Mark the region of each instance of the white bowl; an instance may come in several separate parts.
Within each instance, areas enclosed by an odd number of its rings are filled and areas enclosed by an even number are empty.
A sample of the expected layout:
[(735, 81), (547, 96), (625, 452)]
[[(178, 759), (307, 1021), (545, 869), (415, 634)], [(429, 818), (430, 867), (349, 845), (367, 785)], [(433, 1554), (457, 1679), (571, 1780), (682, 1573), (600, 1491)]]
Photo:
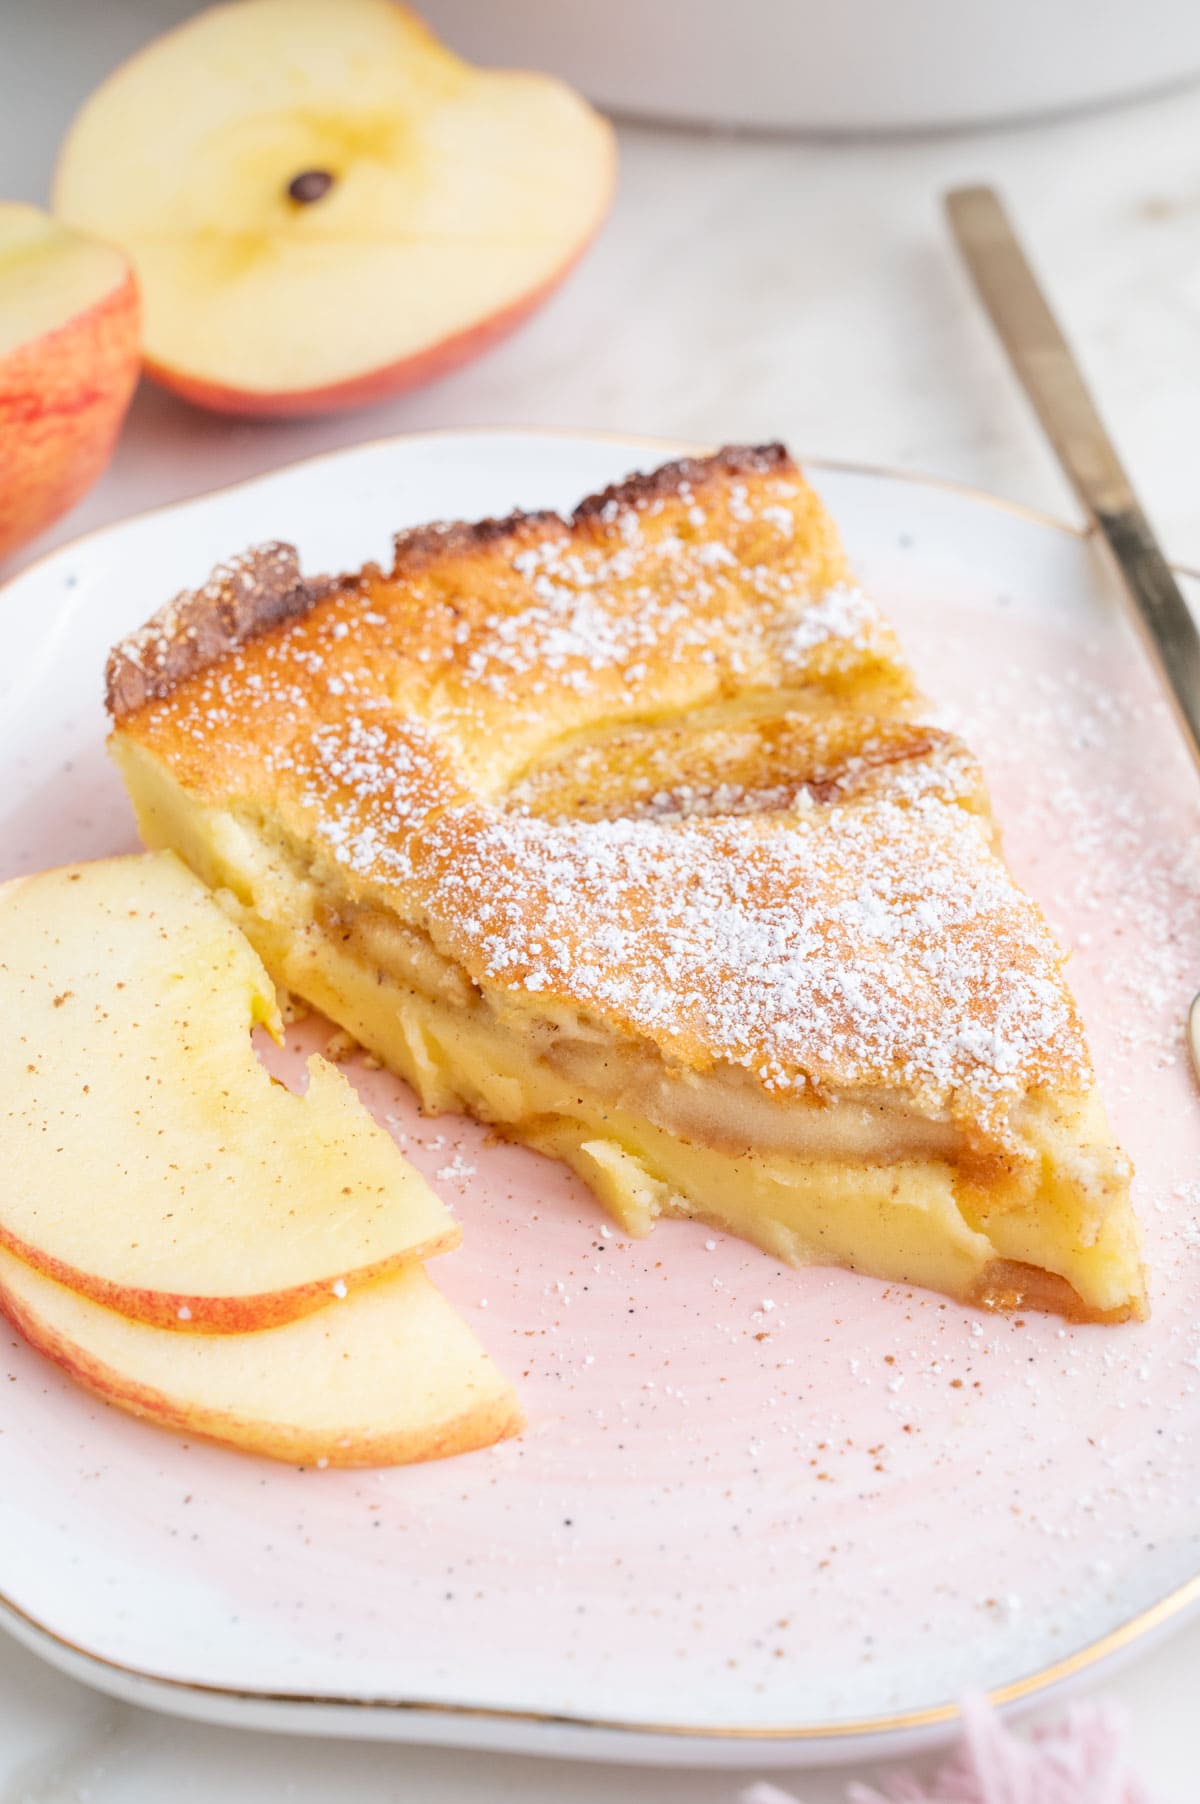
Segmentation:
[(740, 126), (842, 132), (951, 127), (1039, 115), (1104, 102), (1189, 80), (1200, 73), (1200, 3), (1196, 0), (1142, 0), (1134, 6), (1111, 0), (737, 0), (463, 0), (425, 0), (429, 21), (467, 56), (484, 63), (551, 69), (608, 109), (639, 116)]

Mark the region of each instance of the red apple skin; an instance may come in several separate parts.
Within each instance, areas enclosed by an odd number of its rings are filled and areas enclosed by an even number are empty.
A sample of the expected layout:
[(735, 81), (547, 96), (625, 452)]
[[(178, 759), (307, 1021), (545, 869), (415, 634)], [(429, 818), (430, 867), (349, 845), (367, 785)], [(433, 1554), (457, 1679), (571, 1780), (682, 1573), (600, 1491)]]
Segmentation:
[(589, 248), (604, 219), (602, 214), (592, 234), (550, 278), (489, 318), (456, 333), (414, 355), (336, 384), (280, 393), (250, 391), (215, 384), (145, 359), (144, 372), (160, 385), (193, 404), (215, 412), (247, 418), (299, 418), (363, 408), (424, 385), (472, 361), (521, 326), (568, 277)]
[(58, 327), (19, 346), (0, 359), (0, 560), (36, 536), (81, 498), (108, 465), (140, 371), (140, 304), (133, 272), (105, 297)]
[(183, 1405), (163, 1393), (133, 1381), (57, 1331), (0, 1282), (0, 1315), (8, 1318), (35, 1350), (61, 1368), (73, 1381), (107, 1403), (182, 1436), (212, 1441), (243, 1452), (292, 1464), (348, 1469), (390, 1466), (447, 1457), (489, 1446), (519, 1433), (525, 1421), (515, 1400), (490, 1402), (465, 1411), (458, 1419), (444, 1424), (435, 1436), (400, 1433), (348, 1438), (338, 1434), (317, 1436), (283, 1423), (240, 1418), (218, 1408)]
[(328, 1276), (283, 1290), (232, 1296), (199, 1295), (124, 1285), (90, 1273), (35, 1247), (0, 1224), (0, 1245), (42, 1275), (132, 1321), (160, 1329), (193, 1333), (243, 1333), (283, 1326), (328, 1305), (334, 1283), (344, 1284), (348, 1293), (394, 1273), (407, 1264), (422, 1261), (455, 1248), (462, 1238), (458, 1229), (405, 1250), (402, 1254), (345, 1272), (335, 1271)]

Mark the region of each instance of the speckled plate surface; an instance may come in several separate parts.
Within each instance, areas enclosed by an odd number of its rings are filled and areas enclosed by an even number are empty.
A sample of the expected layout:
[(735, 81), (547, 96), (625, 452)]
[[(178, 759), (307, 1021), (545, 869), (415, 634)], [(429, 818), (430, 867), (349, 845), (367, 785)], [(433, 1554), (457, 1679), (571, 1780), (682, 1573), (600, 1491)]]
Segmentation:
[[(786, 1271), (755, 1250), (682, 1223), (630, 1243), (566, 1171), (455, 1118), (422, 1122), (398, 1080), (350, 1067), (365, 1096), (463, 1219), (466, 1245), (433, 1272), (522, 1389), (530, 1424), (521, 1440), (437, 1466), (361, 1474), (290, 1470), (177, 1440), (92, 1402), (6, 1332), (0, 1354), (0, 1592), (8, 1625), (52, 1658), (113, 1691), (195, 1714), (340, 1732), (666, 1760), (824, 1760), (933, 1736), (965, 1686), (1037, 1692), (1185, 1609), (1200, 1562), (1200, 1111), (1183, 1055), (1183, 1011), (1200, 978), (1200, 794), (1095, 552), (1066, 528), (948, 487), (810, 465), (865, 582), (894, 616), (926, 686), (983, 756), (1013, 863), (1074, 953), (1071, 969), (1117, 1129), (1134, 1158), (1152, 1280), (1153, 1320), (1113, 1330), (974, 1314), (931, 1296), (823, 1270)], [(0, 875), (132, 847), (132, 818), (104, 752), (99, 676), (108, 644), (224, 554), (270, 536), (296, 539), (312, 571), (384, 554), (391, 529), (431, 517), (563, 504), (672, 448), (592, 437), (491, 433), (401, 439), (339, 454), (96, 534), (34, 566), (0, 595), (7, 659), (0, 680)], [(293, 1031), (294, 1057), (322, 1037), (312, 1022)]]

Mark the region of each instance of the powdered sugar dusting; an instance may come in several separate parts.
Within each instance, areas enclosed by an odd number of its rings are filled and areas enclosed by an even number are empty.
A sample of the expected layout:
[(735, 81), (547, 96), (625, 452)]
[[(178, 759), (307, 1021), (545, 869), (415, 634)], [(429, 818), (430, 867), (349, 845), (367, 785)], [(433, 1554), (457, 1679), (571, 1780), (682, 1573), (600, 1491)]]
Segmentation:
[(876, 606), (858, 588), (840, 584), (828, 588), (815, 604), (803, 610), (795, 620), (787, 623), (782, 637), (781, 654), (785, 666), (792, 666), (803, 661), (812, 650), (826, 640), (839, 640), (863, 646), (879, 618)]
[(478, 983), (577, 1007), (691, 1065), (730, 1061), (775, 1090), (902, 1083), (935, 1108), (971, 1115), (1001, 1133), (1006, 1110), (1030, 1087), (1087, 1085), (1088, 1058), (1050, 934), (991, 850), (987, 817), (971, 810), (966, 761), (932, 739), (859, 783), (850, 757), (832, 783), (778, 782), (766, 745), (758, 784), (710, 784), (699, 806), (633, 798), (602, 819), (542, 818), (507, 800), (504, 771), (529, 765), (566, 727), (582, 735), (617, 715), (743, 696), (812, 696), (822, 706), (890, 684), (877, 709), (884, 719), (908, 698), (909, 680), (888, 626), (862, 590), (850, 584), (823, 518), (797, 474), (776, 460), (744, 478), (690, 465), (636, 494), (584, 505), (574, 526), (550, 516), (495, 531), (455, 562), (462, 529), (437, 529), (407, 575), (339, 597), (223, 661), (170, 716), (205, 740), (220, 721), (258, 734), (251, 767), (264, 765), (353, 888), (385, 897), (399, 888), (436, 944)]
[(431, 930), (482, 982), (572, 1000), (674, 1052), (703, 1046), (709, 1056), (752, 1068), (771, 1088), (898, 1081), (939, 1102), (975, 1108), (1051, 1079), (1083, 1082), (1088, 1069), (1082, 1034), (1058, 970), (1057, 952), (1035, 910), (987, 847), (980, 818), (939, 798), (783, 809), (775, 814), (658, 820), (550, 821), (465, 805), (445, 810), (414, 832), (405, 818), (402, 767), (393, 767), (372, 794), (325, 791), (317, 831), (362, 879), (420, 883)]
[[(515, 553), (511, 569), (527, 583), (529, 598), (524, 604), (458, 627), (454, 639), (463, 648), (465, 681), (518, 704), (518, 679), (535, 675), (537, 696), (562, 687), (584, 697), (595, 690), (600, 674), (618, 671), (635, 687), (646, 678), (649, 660), (664, 656), (726, 662), (740, 675), (771, 661), (785, 678), (804, 677), (817, 651), (842, 647), (859, 654), (890, 649), (890, 635), (877, 607), (859, 590), (840, 581), (816, 590), (803, 562), (761, 561), (745, 566), (724, 541), (686, 539), (674, 532), (661, 533), (647, 544), (636, 515), (625, 514), (634, 530), (622, 530), (615, 548), (580, 547), (570, 536), (550, 535)], [(792, 517), (778, 502), (768, 511)], [(731, 642), (731, 612), (737, 624), (736, 641)], [(624, 589), (624, 605), (614, 606), (614, 597)]]

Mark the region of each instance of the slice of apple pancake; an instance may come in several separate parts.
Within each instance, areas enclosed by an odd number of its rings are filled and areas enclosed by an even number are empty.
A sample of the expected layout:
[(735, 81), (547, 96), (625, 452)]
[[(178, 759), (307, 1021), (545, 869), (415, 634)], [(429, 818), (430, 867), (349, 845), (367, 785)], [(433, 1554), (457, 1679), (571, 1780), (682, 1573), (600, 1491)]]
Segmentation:
[(413, 1084), (429, 1111), (462, 1108), (574, 1166), (631, 1233), (665, 1214), (694, 1215), (743, 1235), (790, 1263), (831, 1262), (993, 1306), (1040, 1306), (1099, 1321), (1142, 1315), (1145, 1293), (1126, 1162), (1112, 1141), (1060, 955), (1039, 912), (1004, 868), (977, 765), (959, 741), (927, 724), (891, 627), (852, 582), (832, 522), (781, 446), (673, 463), (586, 500), (575, 513), (434, 526), (399, 536), (392, 569), (306, 583), (290, 546), (268, 546), (217, 572), (204, 590), (175, 600), (109, 659), (111, 742), (149, 845), (175, 847), (209, 883), (235, 896), (243, 925), (277, 979), (326, 1012)]

